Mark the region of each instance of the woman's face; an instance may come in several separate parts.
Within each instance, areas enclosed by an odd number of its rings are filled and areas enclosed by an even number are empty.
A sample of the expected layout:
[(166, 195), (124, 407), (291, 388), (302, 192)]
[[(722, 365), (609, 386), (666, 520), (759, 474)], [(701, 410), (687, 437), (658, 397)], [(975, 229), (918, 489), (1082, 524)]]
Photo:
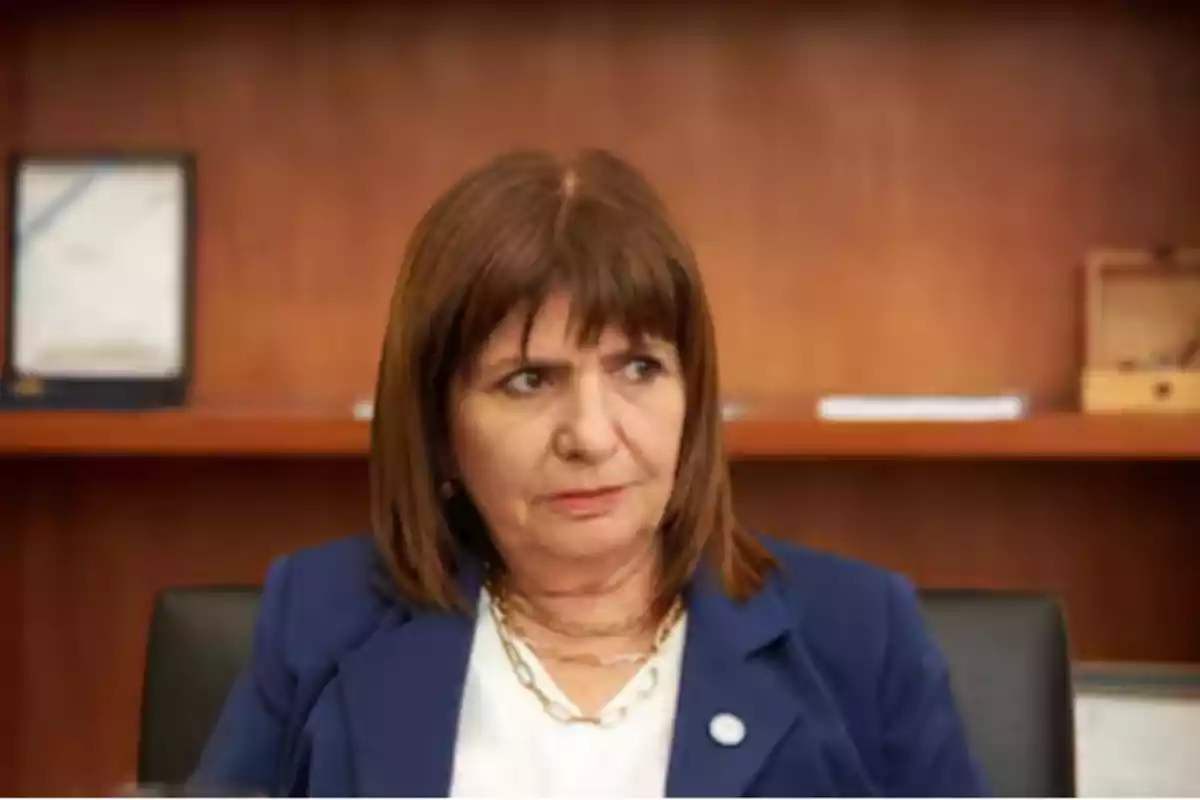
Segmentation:
[(511, 314), (486, 343), (473, 369), (456, 381), (451, 393), (450, 428), (458, 478), (489, 525), (493, 540), (505, 559), (563, 562), (633, 554), (654, 539), (672, 491), (685, 413), (685, 387), (675, 347), (653, 338), (636, 347), (618, 328), (604, 331), (594, 346), (581, 346), (569, 324), (569, 298), (553, 295), (537, 314), (528, 342), (527, 361), (520, 356), (524, 314)]

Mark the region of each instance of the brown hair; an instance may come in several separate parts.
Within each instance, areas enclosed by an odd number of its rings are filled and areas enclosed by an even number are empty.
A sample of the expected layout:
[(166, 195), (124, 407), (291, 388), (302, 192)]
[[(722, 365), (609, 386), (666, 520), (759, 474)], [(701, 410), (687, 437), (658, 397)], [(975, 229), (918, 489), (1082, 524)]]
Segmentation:
[(589, 150), (564, 163), (544, 152), (505, 153), (464, 176), (430, 207), (410, 238), (392, 300), (377, 381), (371, 439), (372, 522), (377, 545), (398, 591), (409, 602), (446, 608), (465, 608), (453, 574), (464, 550), (484, 560), (495, 556), (483, 525), (467, 498), (446, 499), (440, 489), (453, 470), (447, 415), (451, 379), (470, 366), (491, 333), (514, 309), (526, 312), (525, 341), (538, 311), (550, 292), (565, 291), (572, 299), (571, 311), (581, 342), (593, 342), (605, 327), (616, 324), (633, 339), (653, 334), (677, 346), (686, 387), (686, 409), (675, 484), (661, 527), (664, 555), (658, 605), (676, 597), (704, 558), (717, 569), (727, 593), (741, 600), (757, 591), (774, 561), (767, 550), (735, 521), (722, 439), (715, 342), (711, 317), (692, 250), (671, 225), (663, 203), (641, 174), (611, 153)]

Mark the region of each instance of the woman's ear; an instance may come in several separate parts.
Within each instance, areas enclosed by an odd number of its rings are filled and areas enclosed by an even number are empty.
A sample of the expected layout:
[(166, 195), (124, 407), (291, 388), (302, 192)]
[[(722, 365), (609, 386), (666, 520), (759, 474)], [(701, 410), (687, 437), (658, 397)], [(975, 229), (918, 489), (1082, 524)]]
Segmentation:
[(445, 444), (435, 458), (438, 493), (444, 500), (452, 498), (462, 488), (460, 475), (451, 444)]

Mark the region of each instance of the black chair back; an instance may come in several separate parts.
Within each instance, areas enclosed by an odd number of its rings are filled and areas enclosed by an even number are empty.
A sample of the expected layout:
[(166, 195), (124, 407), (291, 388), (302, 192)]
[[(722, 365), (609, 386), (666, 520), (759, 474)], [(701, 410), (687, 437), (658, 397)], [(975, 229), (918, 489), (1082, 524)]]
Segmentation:
[[(1072, 691), (1065, 624), (1058, 603), (1048, 597), (1023, 593), (927, 590), (920, 593), (924, 614), (951, 667), (952, 681), (972, 745), (996, 796), (1038, 797), (1073, 796), (1076, 791)], [(259, 601), (258, 588), (246, 587), (172, 588), (161, 593), (155, 607), (148, 643), (137, 779), (144, 784), (179, 785), (187, 779), (197, 761), (233, 681), (250, 656), (253, 628)]]
[(222, 587), (172, 588), (158, 594), (149, 631), (143, 691), (137, 773), (139, 783), (178, 787), (188, 779), (216, 722), (227, 695), (239, 672), (250, 660), (254, 626), (259, 606), (259, 587)]
[(924, 615), (949, 664), (954, 691), (974, 752), (998, 797), (1073, 797), (1076, 791), (1073, 689), (1066, 627), (1060, 605), (1048, 596), (1029, 593), (956, 590), (927, 590), (920, 592)]

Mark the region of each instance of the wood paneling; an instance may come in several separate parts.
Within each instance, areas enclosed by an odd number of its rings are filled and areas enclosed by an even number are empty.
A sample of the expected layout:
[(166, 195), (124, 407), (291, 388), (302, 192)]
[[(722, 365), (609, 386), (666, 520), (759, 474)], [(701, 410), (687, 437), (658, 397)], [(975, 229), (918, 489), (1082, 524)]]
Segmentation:
[[(734, 460), (844, 458), (1002, 460), (1200, 460), (1200, 416), (1172, 414), (1126, 415), (1043, 414), (1010, 422), (833, 422), (775, 412), (732, 420), (723, 424), (726, 453)], [(192, 407), (186, 410), (119, 413), (97, 412), (23, 412), (0, 415), (0, 457), (27, 455), (125, 455), (258, 457), (263, 456), (365, 456), (369, 446), (369, 423), (344, 414), (281, 409), (227, 410)]]
[(145, 639), (154, 592), (169, 585), (259, 581), (271, 557), (304, 544), (365, 528), (367, 483), (365, 461), (257, 462), (123, 460), (27, 460), (20, 463), (26, 508), (21, 587), (24, 600), (19, 656), (26, 702), (20, 719), (20, 772), (17, 785), (4, 790), (24, 794), (90, 795), (115, 793), (134, 778)]
[[(21, 719), (20, 793), (79, 794), (111, 793), (133, 774), (145, 631), (154, 590), (167, 585), (259, 580), (268, 560), (279, 552), (365, 528), (367, 496), (364, 463), (355, 460), (98, 459), (0, 460), (0, 475), (18, 480), (15, 494), (2, 493), (7, 517), (15, 501), (25, 506), (20, 657), (26, 701)], [(946, 464), (915, 462), (844, 462), (819, 464), (738, 464), (734, 470), (735, 489), (745, 522), (773, 535), (901, 570), (924, 586), (1026, 587), (1052, 592), (1066, 603), (1076, 657), (1087, 659), (1200, 661), (1200, 627), (1194, 623), (1200, 594), (1194, 571), (1200, 555), (1200, 510), (1194, 499), (1200, 464)]]
[[(18, 721), (22, 718), (20, 706), (22, 676), (18, 659), (23, 599), (18, 583), (23, 527), (15, 513), (8, 515), (8, 502), (0, 502), (0, 608), (5, 609), (6, 624), (0, 626), (0, 688), (0, 719)], [(15, 128), (17, 113), (15, 78), (17, 59), (15, 27), (11, 24), (9, 12), (0, 5), (0, 165), (6, 164)], [(21, 729), (17, 723), (0, 725), (0, 791), (10, 790), (15, 784), (18, 767), (18, 751)], [(0, 309), (5, 308), (7, 303), (5, 274), (7, 255), (9, 213), (6, 168), (0, 167), (0, 243)], [(0, 499), (20, 491), (17, 484), (20, 477), (10, 466), (0, 463)], [(0, 310), (0, 365), (4, 359), (6, 333), (3, 324), (3, 311)]]
[[(386, 305), (405, 237), (433, 196), (462, 171), (502, 147), (604, 145), (629, 156), (658, 184), (697, 247), (717, 319), (724, 386), (730, 395), (777, 405), (827, 391), (1029, 392), (1041, 408), (1071, 408), (1082, 358), (1080, 260), (1091, 247), (1200, 241), (1200, 30), (1195, 15), (1118, 8), (1116, 4), (986, 4), (880, 3), (776, 8), (764, 3), (648, 4), (289, 3), (27, 3), (0, 64), (0, 148), (186, 148), (197, 153), (199, 205), (196, 407), (348, 409), (370, 391)], [(144, 631), (153, 590), (169, 583), (257, 579), (271, 554), (361, 527), (367, 513), (362, 459), (161, 459), (0, 457), (1, 599), (18, 620), (0, 633), (20, 674), (0, 673), (0, 699), (17, 709), (0, 738), (15, 770), (0, 793), (110, 793), (132, 774)], [(1067, 599), (1077, 654), (1087, 658), (1196, 660), (1197, 464), (828, 462), (738, 464), (734, 475), (743, 515), (772, 532), (904, 570), (924, 584), (1045, 587)]]
[(1127, 11), (997, 10), (947, 11), (875, 4), (865, 10), (786, 12), (733, 2), (689, 9), (512, 5), (296, 4), (286, 8), (194, 3), (111, 7), (31, 16), (22, 68), (22, 140), (38, 147), (185, 147), (197, 151), (200, 207), (197, 401), (224, 405), (263, 401), (344, 405), (370, 392), (384, 314), (403, 242), (418, 215), (453, 177), (501, 147), (607, 145), (644, 166), (695, 241), (716, 309), (725, 389), (733, 395), (770, 399), (830, 391), (1027, 391), (1050, 405), (1072, 404), (1081, 360), (1079, 260), (1094, 245), (1200, 241), (1200, 64), (1194, 20), (1131, 17)]
[(20, 580), (23, 561), (24, 544), (33, 531), (26, 514), (27, 508), (22, 500), (29, 487), (24, 471), (18, 463), (0, 461), (0, 606), (3, 610), (4, 622), (0, 627), (0, 718), (8, 722), (0, 726), (0, 791), (12, 793), (19, 780), (21, 744), (24, 738), (24, 713), (27, 707), (24, 691), (24, 671), (21, 657), (25, 618), (25, 599)]
[(902, 572), (923, 586), (995, 588), (1018, 587), (1052, 592), (1065, 602), (1075, 658), (1087, 660), (1200, 661), (1200, 586), (1194, 578), (1200, 559), (1200, 507), (1196, 501), (1200, 463), (953, 463), (880, 461), (872, 463), (735, 464), (734, 475), (739, 511), (745, 523), (778, 536), (863, 559)]
[[(9, 238), (9, 187), (8, 160), (13, 144), (18, 117), (16, 85), (16, 74), (18, 66), (17, 39), (16, 30), (11, 21), (11, 13), (0, 6), (0, 160), (3, 164), (3, 179), (0, 183), (0, 266), (7, 270)], [(5, 273), (0, 273), (0, 365), (3, 365), (7, 332), (2, 324), (7, 306), (7, 281), (2, 278)]]

